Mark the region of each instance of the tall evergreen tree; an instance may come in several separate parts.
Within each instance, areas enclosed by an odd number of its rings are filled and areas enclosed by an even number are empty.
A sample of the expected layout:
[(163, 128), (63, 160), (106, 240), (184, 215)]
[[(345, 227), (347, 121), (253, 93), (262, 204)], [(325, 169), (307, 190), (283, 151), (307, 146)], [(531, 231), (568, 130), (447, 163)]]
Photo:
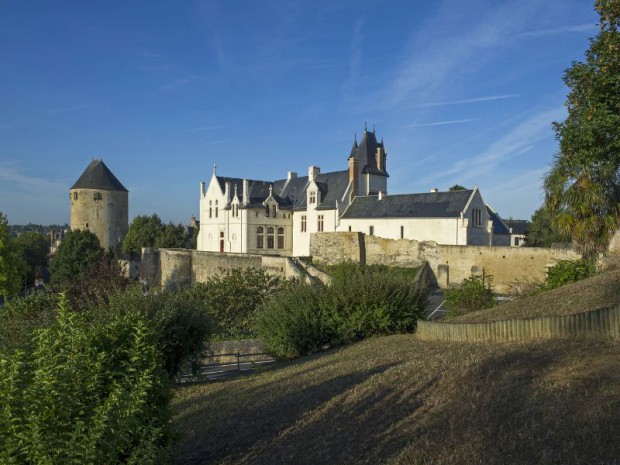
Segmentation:
[(0, 297), (4, 298), (18, 294), (21, 288), (21, 278), (22, 274), (25, 269), (25, 264), (23, 260), (19, 249), (14, 239), (10, 237), (7, 217), (0, 211)]
[(605, 249), (613, 233), (620, 224), (620, 34), (620, 0), (596, 0), (595, 8), (600, 17), (600, 31), (595, 38), (591, 39), (585, 62), (574, 62), (564, 75), (564, 81), (570, 90), (566, 102), (568, 116), (564, 122), (554, 122), (554, 129), (560, 144), (560, 151), (545, 178), (546, 205), (553, 214), (552, 226), (561, 233), (570, 235), (576, 246), (586, 255), (592, 255)]

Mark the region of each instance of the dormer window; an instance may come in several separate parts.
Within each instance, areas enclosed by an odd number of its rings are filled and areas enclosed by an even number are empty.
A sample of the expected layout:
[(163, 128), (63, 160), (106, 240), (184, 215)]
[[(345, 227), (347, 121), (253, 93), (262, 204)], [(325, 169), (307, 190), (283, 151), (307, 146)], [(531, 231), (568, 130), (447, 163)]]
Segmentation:
[(277, 215), (276, 214), (277, 209), (276, 205), (272, 205), (272, 217), (275, 218), (276, 218)]
[(270, 217), (270, 209), (269, 205), (266, 205), (265, 208), (265, 217)]
[(309, 194), (309, 204), (316, 204), (316, 191), (310, 191)]

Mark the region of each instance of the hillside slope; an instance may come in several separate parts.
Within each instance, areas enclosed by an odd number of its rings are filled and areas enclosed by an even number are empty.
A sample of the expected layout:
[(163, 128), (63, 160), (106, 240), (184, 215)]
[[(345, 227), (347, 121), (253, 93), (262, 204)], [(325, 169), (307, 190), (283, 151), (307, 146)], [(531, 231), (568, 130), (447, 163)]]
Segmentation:
[(473, 322), (492, 321), (514, 318), (526, 318), (583, 312), (612, 306), (620, 305), (620, 270), (615, 270), (571, 284), (537, 295), (505, 303), (492, 308), (474, 312), (451, 319), (445, 322)]
[(175, 424), (183, 434), (177, 456), (177, 463), (274, 464), (278, 463), (325, 464), (389, 463), (394, 464), (555, 464), (612, 463), (620, 457), (620, 388), (620, 347), (618, 343), (593, 339), (547, 341), (524, 344), (462, 344), (418, 341), (414, 335), (399, 335), (368, 340), (355, 345), (281, 365), (273, 370), (230, 381), (179, 387), (174, 398)]

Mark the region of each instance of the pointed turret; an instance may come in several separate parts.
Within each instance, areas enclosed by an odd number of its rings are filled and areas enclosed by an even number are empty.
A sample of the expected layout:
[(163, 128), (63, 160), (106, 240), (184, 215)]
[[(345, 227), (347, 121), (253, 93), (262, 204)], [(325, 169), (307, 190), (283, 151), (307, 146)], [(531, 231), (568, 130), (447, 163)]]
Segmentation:
[(354, 141), (350, 154), (349, 159), (351, 158), (355, 158), (357, 153), (358, 145), (356, 136), (355, 134)]

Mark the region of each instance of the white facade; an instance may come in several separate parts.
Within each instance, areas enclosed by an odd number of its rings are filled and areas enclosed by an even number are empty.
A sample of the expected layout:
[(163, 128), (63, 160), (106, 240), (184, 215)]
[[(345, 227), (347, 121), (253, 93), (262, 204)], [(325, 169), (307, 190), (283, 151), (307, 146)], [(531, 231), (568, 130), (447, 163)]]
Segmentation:
[(310, 235), (319, 232), (354, 231), (387, 238), (426, 241), (455, 245), (493, 245), (493, 223), (478, 188), (468, 191), (440, 192), (387, 196), (386, 153), (382, 142), (377, 142), (374, 133), (365, 131), (359, 146), (355, 140), (349, 159), (349, 170), (322, 174), (317, 166), (309, 166), (307, 177), (299, 177), (291, 171), (286, 179), (271, 182), (216, 176), (215, 166), (207, 188), (203, 182), (200, 188), (200, 229), (197, 250), (292, 256), (309, 256)]

